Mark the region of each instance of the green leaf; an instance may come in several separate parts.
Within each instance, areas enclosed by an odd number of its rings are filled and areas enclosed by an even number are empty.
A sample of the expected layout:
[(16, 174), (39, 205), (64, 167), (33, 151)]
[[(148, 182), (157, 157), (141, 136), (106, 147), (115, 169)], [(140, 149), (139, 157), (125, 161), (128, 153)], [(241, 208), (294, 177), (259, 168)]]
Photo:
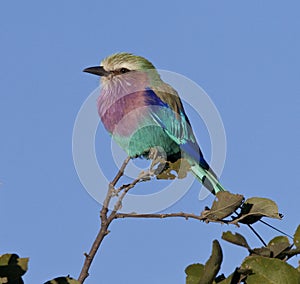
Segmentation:
[(204, 265), (202, 264), (196, 263), (198, 264), (193, 264), (188, 266), (185, 270), (186, 275), (186, 284), (198, 284), (200, 278), (202, 277), (204, 269)]
[(297, 248), (300, 248), (300, 224), (297, 228), (296, 232), (295, 232), (293, 240), (294, 244)]
[(223, 232), (222, 237), (222, 239), (234, 244), (244, 247), (248, 249), (250, 249), (250, 248), (246, 240), (241, 234), (237, 233), (233, 234), (232, 232), (228, 231), (227, 232)]
[(278, 212), (278, 208), (275, 202), (269, 199), (265, 198), (252, 197), (252, 198), (247, 199), (243, 205), (242, 208), (240, 215), (234, 221), (234, 223), (241, 222), (239, 223), (251, 224), (257, 221), (263, 217), (268, 217), (272, 218), (281, 219), (280, 215)]
[(23, 283), (21, 276), (25, 274), (28, 268), (28, 263), (29, 259), (27, 258), (21, 258), (16, 254), (5, 254), (0, 256), (0, 282), (5, 280), (1, 280), (1, 278), (5, 278), (9, 281), (7, 283), (14, 280), (15, 281), (20, 281), (17, 283)]
[(291, 284), (300, 283), (300, 273), (294, 268), (290, 265), (283, 261), (275, 258), (269, 258), (258, 256), (248, 256), (241, 265), (241, 269), (251, 270), (253, 273), (247, 276), (247, 284), (255, 284), (259, 283), (270, 284), (278, 283)]
[(213, 283), (213, 282), (217, 275), (220, 269), (223, 257), (221, 246), (217, 240), (213, 241), (212, 253), (210, 257), (204, 266), (203, 273), (202, 277), (201, 277), (199, 282), (196, 284), (204, 284)]
[(194, 264), (190, 265), (185, 269), (185, 273), (187, 274), (186, 280), (186, 284), (208, 284), (213, 283), (215, 278), (216, 278), (217, 273), (219, 272), (222, 261), (223, 256), (222, 254), (222, 250), (218, 241), (214, 239), (212, 249), (212, 253), (210, 257), (207, 261), (205, 265), (199, 264)]
[(50, 280), (44, 283), (45, 284), (80, 284), (80, 282), (68, 276), (66, 277), (58, 277), (52, 280)]
[(227, 191), (225, 192), (218, 192), (212, 206), (210, 210), (207, 210), (203, 211), (201, 215), (209, 221), (219, 221), (228, 216), (234, 213), (237, 208), (243, 203), (243, 196), (239, 194), (233, 194)]
[(290, 248), (291, 244), (289, 243), (289, 239), (285, 236), (277, 236), (270, 241), (267, 246), (269, 248), (273, 255), (273, 257), (276, 257), (281, 253), (287, 249)]

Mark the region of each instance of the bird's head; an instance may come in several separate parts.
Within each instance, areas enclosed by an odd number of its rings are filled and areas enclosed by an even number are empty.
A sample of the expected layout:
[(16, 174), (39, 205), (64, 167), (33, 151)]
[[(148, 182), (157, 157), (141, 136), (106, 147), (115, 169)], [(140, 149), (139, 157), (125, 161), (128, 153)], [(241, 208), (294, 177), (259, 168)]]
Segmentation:
[(160, 79), (160, 77), (152, 63), (143, 57), (134, 55), (130, 53), (117, 53), (107, 57), (101, 62), (100, 66), (90, 67), (83, 70), (85, 72), (100, 76), (101, 76), (101, 82), (104, 87), (108, 83), (112, 81), (120, 81), (121, 78), (125, 78), (125, 73), (127, 78), (134, 78), (139, 79), (139, 74), (143, 73), (143, 74), (147, 73), (151, 81)]

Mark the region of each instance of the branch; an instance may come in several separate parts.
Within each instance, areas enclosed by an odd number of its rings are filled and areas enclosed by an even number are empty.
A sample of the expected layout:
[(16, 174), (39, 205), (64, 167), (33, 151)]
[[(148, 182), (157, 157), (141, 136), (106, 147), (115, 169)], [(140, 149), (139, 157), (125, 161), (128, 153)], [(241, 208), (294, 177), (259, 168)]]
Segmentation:
[[(200, 214), (198, 215), (191, 213), (180, 212), (174, 213), (152, 214), (126, 213), (119, 213), (119, 211), (122, 207), (122, 202), (126, 195), (137, 183), (150, 180), (155, 173), (151, 169), (148, 171), (142, 171), (137, 178), (133, 180), (130, 184), (124, 184), (116, 189), (115, 187), (119, 180), (124, 175), (124, 171), (130, 160), (128, 156), (123, 163), (120, 169), (115, 177), (109, 185), (107, 193), (100, 214), (101, 224), (100, 229), (92, 246), (88, 254), (85, 253), (85, 260), (79, 276), (78, 281), (82, 284), (89, 275), (88, 271), (95, 256), (104, 238), (109, 232), (108, 228), (110, 224), (114, 219), (127, 218), (157, 218), (161, 219), (179, 217), (187, 219), (194, 219), (199, 221), (203, 221), (207, 223), (212, 222), (238, 225), (238, 221), (242, 220), (254, 231), (250, 224), (254, 223), (250, 217), (254, 215), (258, 221), (261, 217), (268, 216), (266, 217), (280, 218), (280, 216), (273, 213), (277, 211), (277, 207), (274, 202), (265, 198), (255, 198), (249, 199), (251, 202), (245, 210), (244, 198), (242, 195), (236, 194), (232, 194), (229, 192), (221, 192), (217, 193), (216, 198), (213, 203), (211, 209), (207, 208)], [(261, 213), (260, 207), (265, 205), (268, 202), (271, 206), (270, 212)], [(239, 207), (241, 210), (237, 217), (230, 220), (225, 219), (233, 214)], [(112, 197), (117, 199), (112, 210), (109, 215), (109, 208)], [(298, 253), (298, 251), (294, 251), (289, 255), (285, 255), (289, 258)], [(260, 236), (255, 231), (255, 233), (264, 244), (266, 246)], [(245, 220), (251, 221), (253, 222), (248, 224)]]
[(114, 187), (119, 180), (123, 175), (126, 167), (130, 160), (130, 157), (127, 157), (123, 163), (120, 169), (117, 174), (113, 180), (109, 185), (108, 191), (105, 199), (100, 213), (101, 225), (100, 229), (92, 246), (89, 253), (87, 255), (85, 252), (85, 260), (80, 274), (78, 280), (82, 284), (89, 275), (88, 271), (95, 256), (105, 236), (109, 233), (108, 229), (109, 225), (112, 220), (111, 218), (109, 221), (107, 216), (109, 204), (111, 200), (115, 193), (115, 191)]
[(282, 256), (286, 256), (288, 259), (296, 255), (300, 254), (300, 248), (294, 248), (296, 249), (291, 249), (287, 251), (283, 252), (279, 255), (279, 257)]
[[(78, 281), (82, 284), (89, 275), (88, 271), (95, 256), (104, 238), (109, 232), (108, 228), (110, 224), (116, 217), (117, 211), (121, 209), (123, 200), (126, 195), (130, 189), (134, 187), (138, 183), (144, 181), (150, 180), (151, 175), (151, 171), (144, 171), (140, 173), (138, 177), (129, 184), (120, 186), (116, 191), (115, 186), (119, 180), (123, 175), (126, 167), (130, 160), (130, 157), (127, 157), (123, 163), (120, 169), (117, 174), (113, 180), (109, 185), (108, 191), (101, 210), (100, 213), (101, 225), (100, 229), (92, 246), (89, 253), (85, 255), (85, 261), (78, 279)], [(107, 216), (111, 199), (116, 196), (118, 196), (118, 198), (111, 213)], [(121, 192), (120, 196), (117, 195)]]
[(126, 218), (159, 218), (159, 219), (175, 217), (181, 217), (186, 219), (187, 221), (189, 218), (194, 219), (201, 221), (204, 221), (206, 218), (200, 215), (196, 215), (191, 213), (179, 212), (176, 213), (172, 213), (154, 214), (146, 214), (128, 213), (118, 213), (115, 215), (115, 219)]
[(115, 178), (114, 179), (111, 183), (112, 186), (114, 187), (121, 177), (123, 176), (124, 172), (125, 169), (130, 160), (130, 157), (127, 157), (124, 161)]
[(117, 192), (123, 191), (117, 201), (115, 205), (113, 210), (107, 220), (110, 224), (112, 220), (115, 219), (118, 211), (122, 206), (122, 202), (124, 198), (130, 189), (134, 187), (137, 183), (144, 181), (150, 180), (150, 172), (144, 172), (144, 171), (139, 174), (138, 178), (137, 178), (132, 182), (130, 184), (121, 186), (117, 191)]

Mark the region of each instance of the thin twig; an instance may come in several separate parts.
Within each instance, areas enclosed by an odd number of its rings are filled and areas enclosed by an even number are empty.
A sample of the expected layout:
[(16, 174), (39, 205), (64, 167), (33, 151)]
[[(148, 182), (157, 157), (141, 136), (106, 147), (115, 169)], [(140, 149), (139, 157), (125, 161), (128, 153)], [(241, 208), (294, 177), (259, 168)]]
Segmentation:
[[(123, 175), (126, 167), (130, 160), (130, 157), (127, 157), (113, 180), (110, 184), (100, 213), (101, 224), (100, 229), (92, 246), (88, 254), (85, 253), (85, 259), (78, 281), (82, 284), (89, 275), (88, 271), (95, 256), (104, 238), (109, 232), (108, 228), (110, 224), (114, 219), (127, 218), (160, 218), (158, 219), (178, 217), (187, 219), (194, 219), (207, 222), (216, 222), (237, 225), (236, 220), (228, 221), (223, 219), (221, 220), (208, 218), (207, 214), (203, 214), (203, 212), (199, 215), (191, 213), (180, 212), (174, 213), (153, 214), (125, 213), (119, 213), (119, 211), (122, 207), (122, 202), (129, 190), (133, 188), (137, 183), (150, 180), (153, 173), (150, 171), (141, 172), (139, 176), (129, 184), (125, 184), (116, 189), (115, 186)], [(108, 208), (113, 197), (117, 197), (117, 200), (110, 214), (108, 214), (109, 210)], [(248, 226), (266, 247), (266, 244), (259, 234), (254, 229), (249, 223)], [(289, 257), (299, 253), (298, 249), (286, 256)]]
[(116, 176), (111, 183), (112, 186), (114, 187), (121, 177), (123, 176), (124, 172), (125, 169), (130, 160), (130, 159), (129, 155), (124, 161)]
[(281, 230), (266, 222), (262, 220), (259, 220), (260, 222), (264, 224), (278, 232), (283, 234), (291, 239), (293, 239), (293, 236), (290, 235)]
[(84, 255), (86, 256), (86, 257), (80, 274), (78, 280), (82, 284), (89, 275), (88, 271), (95, 256), (105, 236), (109, 233), (108, 228), (112, 219), (108, 219), (107, 215), (109, 206), (111, 199), (114, 195), (114, 191), (115, 191), (114, 187), (119, 180), (123, 175), (126, 167), (130, 160), (130, 157), (127, 157), (123, 163), (120, 169), (117, 174), (113, 180), (109, 185), (109, 188), (100, 213), (101, 225), (100, 229), (92, 246), (89, 253)]
[(288, 259), (294, 256), (295, 255), (296, 255), (300, 254), (300, 248), (294, 248), (296, 249), (291, 249), (287, 251), (283, 252), (279, 255), (279, 257), (282, 256), (286, 256)]
[(267, 245), (263, 239), (262, 238), (253, 227), (249, 224), (246, 225), (250, 228), (250, 229), (259, 239), (266, 248), (267, 246)]
[(172, 213), (154, 214), (151, 213), (147, 214), (127, 213), (118, 213), (115, 215), (115, 219), (126, 218), (157, 218), (161, 219), (165, 218), (180, 217), (185, 218), (186, 220), (190, 218), (192, 219), (196, 219), (197, 220), (202, 221), (206, 219), (207, 218), (202, 216), (189, 213), (182, 212), (178, 212), (176, 213)]
[(125, 186), (123, 191), (116, 203), (113, 210), (108, 218), (109, 222), (116, 218), (117, 213), (122, 207), (122, 202), (124, 198), (130, 189), (134, 187), (137, 183), (144, 181), (149, 180), (149, 172), (141, 172), (137, 178), (129, 184)]

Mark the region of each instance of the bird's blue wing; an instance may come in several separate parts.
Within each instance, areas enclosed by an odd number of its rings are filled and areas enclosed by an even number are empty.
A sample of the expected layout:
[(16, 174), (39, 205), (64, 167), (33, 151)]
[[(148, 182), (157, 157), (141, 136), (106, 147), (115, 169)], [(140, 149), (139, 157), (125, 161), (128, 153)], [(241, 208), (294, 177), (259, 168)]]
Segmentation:
[[(204, 159), (198, 144), (193, 133), (190, 123), (181, 104), (177, 109), (177, 111), (173, 110), (171, 106), (167, 103), (162, 100), (151, 88), (147, 88), (144, 93), (148, 107), (150, 108), (150, 115), (156, 124), (163, 128), (163, 129), (168, 136), (179, 145), (182, 150), (201, 165), (205, 169), (209, 169), (209, 165), (207, 163)], [(170, 96), (174, 96), (171, 93)]]

